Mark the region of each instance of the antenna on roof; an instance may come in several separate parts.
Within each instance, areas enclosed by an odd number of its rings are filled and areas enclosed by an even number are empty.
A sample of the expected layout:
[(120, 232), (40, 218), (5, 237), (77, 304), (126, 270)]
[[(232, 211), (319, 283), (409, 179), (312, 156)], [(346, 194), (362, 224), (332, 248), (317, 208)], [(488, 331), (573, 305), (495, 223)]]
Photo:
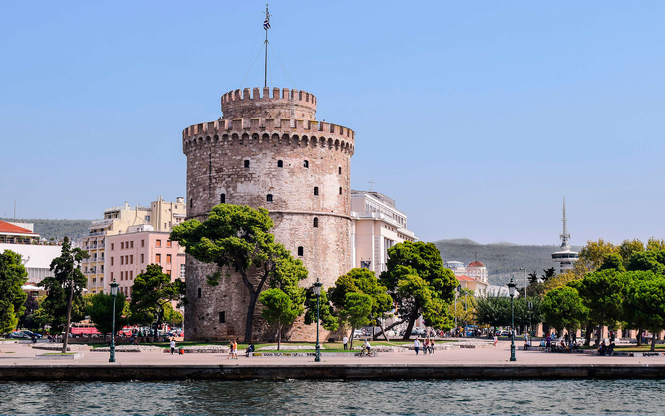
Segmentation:
[(375, 181), (374, 183), (373, 176), (369, 182), (370, 186), (370, 192), (373, 192), (374, 191), (374, 187)]

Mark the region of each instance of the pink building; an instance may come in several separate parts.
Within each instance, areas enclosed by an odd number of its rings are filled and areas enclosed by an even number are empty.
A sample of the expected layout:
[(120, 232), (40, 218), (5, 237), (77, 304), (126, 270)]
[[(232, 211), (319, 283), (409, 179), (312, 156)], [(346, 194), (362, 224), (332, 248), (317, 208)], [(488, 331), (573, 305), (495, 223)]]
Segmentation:
[(130, 229), (130, 233), (108, 236), (106, 242), (107, 257), (106, 264), (106, 282), (105, 293), (111, 293), (109, 284), (114, 280), (120, 285), (119, 289), (127, 298), (131, 298), (132, 286), (136, 276), (145, 272), (147, 266), (154, 263), (160, 265), (164, 273), (170, 275), (172, 281), (178, 278), (185, 279), (185, 257), (184, 250), (181, 250), (177, 242), (169, 240), (169, 232), (160, 232), (152, 231), (152, 226), (141, 226)]

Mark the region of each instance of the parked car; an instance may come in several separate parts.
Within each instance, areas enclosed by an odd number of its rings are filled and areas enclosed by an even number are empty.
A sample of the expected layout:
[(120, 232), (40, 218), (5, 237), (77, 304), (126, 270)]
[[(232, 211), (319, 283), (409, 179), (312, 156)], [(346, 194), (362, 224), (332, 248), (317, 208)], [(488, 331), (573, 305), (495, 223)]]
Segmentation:
[(42, 338), (42, 335), (28, 330), (23, 330), (19, 331), (22, 332), (26, 334), (30, 337), (32, 337), (34, 335), (35, 338)]
[(31, 337), (23, 332), (21, 331), (15, 331), (11, 333), (10, 333), (8, 337), (8, 338), (13, 339), (30, 339)]

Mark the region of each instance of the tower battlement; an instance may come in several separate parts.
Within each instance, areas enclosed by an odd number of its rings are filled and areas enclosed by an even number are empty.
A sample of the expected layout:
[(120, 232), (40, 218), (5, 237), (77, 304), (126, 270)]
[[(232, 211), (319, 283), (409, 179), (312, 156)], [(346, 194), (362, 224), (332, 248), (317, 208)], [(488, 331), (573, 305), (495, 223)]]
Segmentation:
[(312, 94), (302, 90), (283, 88), (272, 88), (272, 97), (270, 88), (264, 87), (261, 94), (261, 88), (253, 88), (251, 94), (249, 88), (227, 92), (221, 98), (221, 108), (224, 119), (266, 117), (264, 118), (292, 118), (308, 120), (314, 120), (316, 112), (316, 97)]

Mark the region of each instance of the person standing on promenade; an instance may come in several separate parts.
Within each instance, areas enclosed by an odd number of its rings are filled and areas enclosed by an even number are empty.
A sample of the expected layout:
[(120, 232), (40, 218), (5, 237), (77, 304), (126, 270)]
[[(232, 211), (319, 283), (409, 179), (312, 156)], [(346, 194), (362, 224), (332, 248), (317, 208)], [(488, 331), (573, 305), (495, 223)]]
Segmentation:
[(239, 339), (236, 339), (234, 342), (233, 356), (236, 360), (238, 359), (238, 355), (237, 352)]
[(348, 337), (345, 335), (343, 338), (343, 348), (344, 350), (348, 350)]
[(418, 338), (416, 338), (414, 342), (414, 347), (416, 355), (418, 355), (419, 354), (420, 342)]
[(233, 357), (234, 347), (234, 342), (235, 341), (231, 340), (229, 346), (229, 355), (226, 360), (234, 358)]
[(494, 347), (496, 347), (498, 343), (498, 337), (495, 332), (493, 339), (493, 343)]
[(548, 333), (545, 340), (546, 342), (546, 352), (551, 352), (551, 337), (549, 333)]
[(170, 345), (170, 351), (171, 355), (173, 355), (175, 351), (176, 347), (176, 344), (174, 338), (171, 338)]

